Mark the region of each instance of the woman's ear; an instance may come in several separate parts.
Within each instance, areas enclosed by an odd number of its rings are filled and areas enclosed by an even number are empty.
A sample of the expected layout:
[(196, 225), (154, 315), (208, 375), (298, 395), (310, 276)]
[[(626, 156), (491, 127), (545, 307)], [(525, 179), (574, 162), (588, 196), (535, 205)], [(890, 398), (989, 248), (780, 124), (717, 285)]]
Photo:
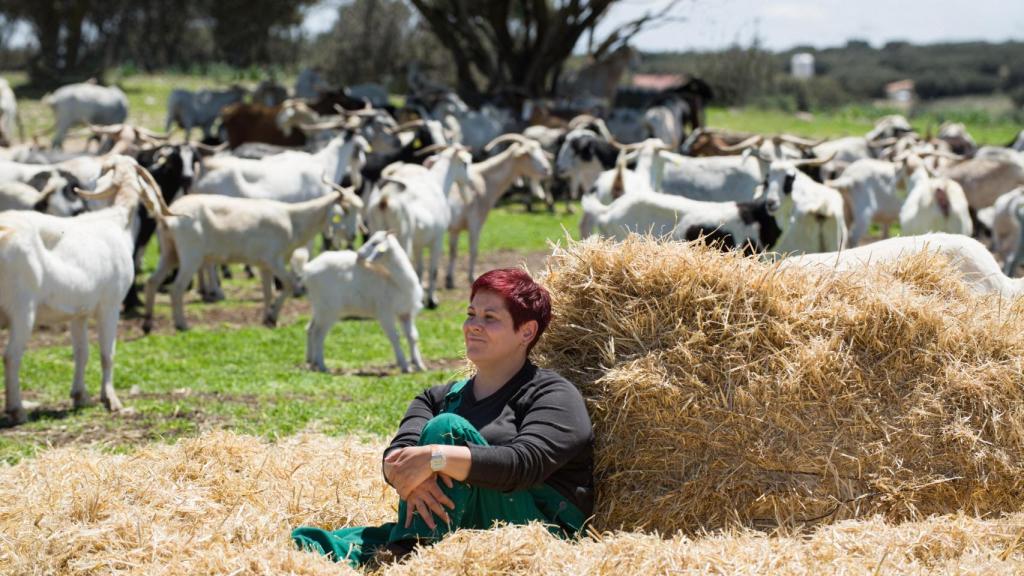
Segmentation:
[(525, 344), (529, 344), (537, 334), (538, 324), (536, 320), (529, 320), (522, 324), (517, 331), (518, 335)]

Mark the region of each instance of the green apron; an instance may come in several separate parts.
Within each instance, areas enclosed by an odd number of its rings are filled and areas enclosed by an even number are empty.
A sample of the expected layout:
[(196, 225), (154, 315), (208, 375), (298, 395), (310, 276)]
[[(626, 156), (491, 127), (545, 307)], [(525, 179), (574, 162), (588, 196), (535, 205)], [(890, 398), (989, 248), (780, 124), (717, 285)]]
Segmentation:
[[(300, 527), (292, 531), (292, 538), (301, 549), (310, 550), (331, 556), (336, 561), (346, 560), (355, 569), (371, 560), (379, 548), (391, 542), (410, 540), (429, 543), (439, 540), (448, 533), (459, 528), (489, 529), (497, 522), (521, 524), (537, 521), (547, 524), (552, 533), (562, 537), (582, 534), (586, 518), (579, 509), (550, 486), (541, 484), (526, 490), (507, 492), (476, 487), (464, 482), (455, 481), (450, 489), (441, 481), (440, 488), (455, 504), (454, 509), (448, 511), (450, 525), (436, 519), (436, 528), (432, 531), (419, 516), (415, 516), (409, 529), (404, 527), (407, 505), (403, 499), (399, 502), (398, 521), (376, 527), (355, 527), (329, 531), (313, 527)], [(421, 433), (419, 445), (439, 444), (464, 446), (468, 444), (487, 445), (486, 440), (466, 419), (454, 413), (462, 403), (462, 392), (470, 380), (459, 380), (445, 397), (442, 412), (427, 423)]]

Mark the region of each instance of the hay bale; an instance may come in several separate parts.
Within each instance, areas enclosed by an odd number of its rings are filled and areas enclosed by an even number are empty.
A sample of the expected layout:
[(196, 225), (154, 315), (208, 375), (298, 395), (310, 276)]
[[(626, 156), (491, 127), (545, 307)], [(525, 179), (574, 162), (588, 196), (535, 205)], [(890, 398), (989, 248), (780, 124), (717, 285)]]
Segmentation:
[[(395, 494), (379, 479), (379, 446), (356, 439), (303, 435), (269, 444), (256, 438), (215, 431), (171, 446), (144, 447), (129, 455), (105, 454), (91, 448), (54, 449), (0, 471), (0, 574), (233, 574), (355, 574), (345, 565), (294, 549), (288, 535), (294, 525), (313, 524), (328, 528), (384, 522), (394, 517)], [(459, 531), (432, 547), (420, 549), (403, 564), (383, 567), (382, 575), (485, 574), (593, 574), (598, 575), (688, 573), (797, 574), (841, 572), (851, 574), (886, 573), (919, 574), (943, 572), (980, 573), (1024, 573), (1024, 513), (995, 520), (979, 520), (962, 514), (894, 525), (878, 517), (823, 526), (806, 535), (772, 536), (751, 530), (734, 530), (693, 538), (680, 533), (669, 539), (643, 533), (607, 533), (573, 542), (556, 539), (540, 525), (504, 527), (486, 531)]]
[(879, 574), (1012, 574), (1024, 571), (1024, 556), (1021, 539), (1024, 534), (1024, 515), (1019, 514), (1000, 520), (980, 520), (962, 515), (935, 517), (925, 521), (892, 525), (877, 517), (824, 526), (805, 536), (771, 536), (751, 530), (705, 535), (695, 539), (681, 534), (669, 539), (643, 533), (617, 532), (573, 543), (556, 539), (540, 525), (521, 527), (508, 526), (488, 531), (459, 531), (433, 547), (419, 550), (414, 557), (383, 572), (389, 576), (420, 576), (428, 574), (568, 575), (585, 574), (616, 576), (624, 574), (764, 574), (793, 575), (820, 574), (874, 575)]
[(988, 515), (1020, 510), (1024, 492), (1024, 304), (1009, 309), (971, 295), (941, 257), (925, 254), (873, 271), (827, 275), (805, 270), (779, 271), (775, 266), (701, 247), (632, 237), (620, 245), (598, 240), (572, 244), (552, 256), (545, 282), (552, 294), (556, 316), (537, 349), (542, 364), (555, 368), (583, 389), (595, 425), (597, 490), (596, 524), (599, 529), (646, 529), (668, 533), (735, 526), (799, 526), (878, 514), (889, 520), (908, 520), (957, 511)]
[(398, 498), (380, 477), (380, 454), (384, 446), (316, 435), (296, 436), (273, 444), (227, 432), (212, 432), (176, 444), (145, 447), (130, 455), (104, 454), (92, 449), (53, 449), (0, 472), (0, 574), (121, 574), (170, 575), (189, 574), (354, 574), (347, 565), (333, 563), (318, 555), (297, 551), (290, 539), (290, 530), (299, 525), (315, 525), (330, 529), (353, 525), (379, 524), (395, 517)]

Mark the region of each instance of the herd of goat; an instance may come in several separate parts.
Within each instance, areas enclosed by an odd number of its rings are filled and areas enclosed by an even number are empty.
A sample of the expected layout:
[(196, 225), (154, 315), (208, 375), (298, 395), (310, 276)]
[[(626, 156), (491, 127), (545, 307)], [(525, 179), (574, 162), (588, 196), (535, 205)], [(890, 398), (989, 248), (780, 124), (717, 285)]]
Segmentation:
[[(401, 370), (424, 369), (415, 322), (419, 309), (438, 305), (438, 276), (445, 237), (450, 251), (444, 284), (453, 288), (458, 239), (464, 230), (469, 236), (468, 281), (473, 281), (481, 231), (491, 210), (510, 189), (521, 188), (554, 208), (555, 192), (565, 196), (567, 211), (581, 198), (580, 236), (643, 233), (684, 241), (702, 241), (753, 254), (786, 256), (781, 265), (850, 269), (924, 250), (943, 251), (975, 290), (1012, 299), (1024, 294), (1024, 280), (1012, 279), (1024, 256), (1024, 132), (1008, 147), (978, 147), (961, 124), (944, 124), (935, 138), (921, 138), (900, 115), (882, 118), (868, 134), (823, 141), (709, 130), (684, 131), (685, 102), (665, 97), (634, 113), (634, 123), (610, 122), (595, 112), (564, 117), (537, 102), (514, 112), (487, 106), (475, 111), (450, 91), (411, 95), (405, 110), (395, 111), (382, 90), (330, 90), (301, 75), (293, 97), (271, 84), (262, 85), (247, 103), (245, 89), (171, 93), (166, 126), (185, 129), (184, 142), (127, 123), (128, 102), (120, 90), (87, 83), (66, 86), (43, 98), (54, 111), (56, 133), (51, 150), (27, 143), (12, 146), (17, 104), (7, 84), (0, 79), (0, 169), (0, 327), (8, 331), (4, 356), (7, 418), (16, 424), (27, 419), (19, 383), (20, 362), (36, 324), (69, 323), (75, 362), (72, 398), (76, 408), (90, 403), (84, 380), (89, 319), (96, 320), (102, 369), (101, 400), (112, 411), (121, 407), (113, 386), (113, 358), (119, 314), (143, 307), (143, 331), (151, 332), (156, 292), (168, 279), (174, 326), (187, 329), (183, 296), (195, 279), (204, 300), (223, 299), (220, 281), (226, 263), (254, 266), (261, 276), (265, 325), (274, 326), (286, 297), (305, 292), (313, 309), (307, 332), (306, 363), (325, 371), (324, 342), (332, 324), (345, 317), (376, 318), (390, 340)], [(98, 144), (96, 152), (63, 152), (60, 148), (69, 128), (86, 123)], [(135, 284), (145, 247), (155, 233), (161, 250), (158, 267), (144, 282), (144, 299)], [(860, 246), (872, 224), (880, 225), (884, 239)], [(365, 239), (357, 251), (332, 249), (354, 246), (361, 231)], [(313, 258), (316, 237), (322, 237), (325, 249)], [(398, 326), (408, 342), (410, 359), (403, 353)], [(203, 142), (189, 141), (193, 128), (203, 131)], [(891, 225), (900, 224), (901, 237), (888, 238)]]

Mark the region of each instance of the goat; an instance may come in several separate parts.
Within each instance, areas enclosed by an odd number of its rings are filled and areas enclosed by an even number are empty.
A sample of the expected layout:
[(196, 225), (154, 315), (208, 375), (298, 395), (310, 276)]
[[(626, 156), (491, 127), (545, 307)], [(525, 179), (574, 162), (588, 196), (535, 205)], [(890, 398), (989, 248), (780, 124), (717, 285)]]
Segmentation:
[[(172, 203), (179, 194), (188, 192), (197, 171), (199, 160), (196, 150), (188, 144), (168, 145), (144, 151), (138, 155), (137, 160), (152, 175), (166, 204)], [(145, 250), (157, 227), (157, 222), (146, 214), (140, 214), (138, 231), (134, 238), (134, 259), (136, 275), (141, 271)], [(125, 313), (134, 314), (143, 303), (139, 296), (139, 287), (134, 281), (124, 301)]]
[(14, 93), (5, 79), (0, 78), (0, 147), (5, 147), (10, 146), (13, 138), (15, 125), (19, 128), (21, 139), (24, 140), (24, 129), (17, 111), (17, 102)]
[(780, 231), (773, 215), (774, 208), (763, 198), (747, 202), (707, 202), (653, 192), (642, 192), (621, 196), (609, 205), (602, 204), (592, 193), (583, 197), (584, 212), (593, 215), (593, 224), (605, 235), (621, 240), (631, 233), (640, 233), (686, 241), (703, 240), (709, 243), (718, 243), (722, 249), (742, 249), (746, 254), (772, 247), (779, 238)]
[(167, 210), (151, 177), (131, 158), (116, 155), (105, 162), (97, 190), (88, 196), (95, 198), (114, 198), (110, 208), (71, 218), (61, 218), (30, 212), (11, 212), (0, 214), (0, 325), (10, 329), (5, 354), (6, 414), (15, 424), (27, 420), (20, 393), (19, 368), (29, 337), (35, 324), (70, 321), (75, 363), (75, 371), (71, 394), (75, 408), (86, 406), (90, 400), (83, 381), (88, 352), (87, 322), (91, 316), (97, 322), (102, 371), (101, 400), (110, 411), (118, 411), (122, 406), (113, 387), (113, 358), (121, 302), (133, 280), (131, 224), (139, 199), (157, 218), (166, 215)]
[(909, 177), (907, 197), (899, 211), (899, 219), (902, 235), (908, 236), (936, 232), (972, 235), (973, 226), (966, 197), (959, 184), (948, 178), (931, 176), (927, 165), (921, 162)]
[(978, 210), (992, 205), (999, 196), (1024, 184), (1024, 164), (1013, 161), (996, 160), (984, 158), (968, 159), (945, 170), (941, 174), (958, 182), (962, 187), (972, 209)]
[(839, 178), (824, 182), (827, 186), (841, 192), (848, 209), (847, 215), (852, 221), (848, 245), (852, 247), (858, 246), (866, 234), (871, 223), (876, 222), (881, 225), (883, 238), (888, 238), (891, 224), (899, 221), (901, 207), (904, 202), (905, 194), (900, 194), (898, 190), (905, 182), (907, 167), (903, 164), (897, 164), (882, 160), (868, 159), (861, 159), (850, 164)]
[(388, 168), (383, 185), (371, 194), (366, 207), (366, 221), (371, 232), (386, 230), (394, 233), (410, 258), (414, 260), (417, 277), (423, 279), (423, 249), (430, 250), (427, 302), (428, 308), (436, 308), (438, 303), (435, 295), (438, 264), (443, 250), (444, 235), (451, 223), (451, 210), (446, 199), (453, 183), (469, 181), (468, 166), (473, 161), (469, 151), (459, 145), (446, 148), (440, 155), (431, 158), (430, 168), (413, 164), (394, 164)]
[(774, 250), (781, 253), (798, 252), (825, 252), (838, 250), (844, 247), (848, 236), (843, 207), (843, 199), (839, 192), (815, 181), (799, 169), (805, 166), (821, 166), (832, 159), (827, 158), (790, 161), (779, 160), (772, 162), (765, 177), (764, 194), (770, 204), (779, 208), (774, 212), (779, 228), (783, 230)]
[(1000, 196), (993, 206), (994, 210), (992, 225), (992, 241), (994, 251), (1004, 260), (1004, 273), (1012, 278), (1018, 266), (1024, 259), (1024, 187), (1020, 187)]
[(403, 353), (395, 323), (399, 321), (408, 341), (413, 369), (422, 370), (426, 368), (419, 350), (415, 318), (422, 305), (423, 290), (410, 262), (394, 235), (379, 230), (371, 236), (358, 252), (344, 251), (323, 253), (303, 267), (303, 277), (312, 307), (311, 319), (307, 327), (306, 361), (315, 370), (327, 372), (324, 357), (324, 341), (333, 324), (343, 317), (369, 317), (376, 318), (392, 344), (397, 363), (402, 372), (410, 372), (410, 367)]
[(118, 87), (105, 87), (90, 83), (80, 83), (63, 86), (51, 94), (44, 96), (43, 103), (51, 107), (56, 118), (56, 130), (52, 144), (54, 149), (60, 149), (68, 129), (77, 124), (89, 124), (106, 125), (124, 123), (128, 113), (128, 102), (124, 93)]
[(210, 138), (212, 134), (212, 126), (225, 107), (243, 101), (248, 90), (240, 86), (235, 86), (225, 91), (201, 90), (194, 92), (183, 89), (174, 89), (168, 97), (167, 106), (167, 114), (165, 124), (165, 132), (170, 132), (175, 123), (185, 131), (185, 140), (190, 142), (192, 129), (196, 127), (201, 129), (203, 138)]
[(505, 142), (513, 142), (508, 148), (486, 160), (474, 163), (468, 169), (469, 180), (466, 185), (458, 187), (459, 193), (449, 193), (448, 199), (453, 214), (449, 230), (449, 260), (446, 278), (446, 288), (454, 288), (454, 269), (457, 252), (459, 234), (465, 229), (469, 235), (469, 264), (468, 275), (470, 284), (475, 279), (474, 268), (478, 255), (480, 235), (489, 212), (517, 178), (546, 178), (552, 174), (551, 165), (539, 144), (519, 134), (505, 134), (496, 138), (486, 145), (484, 150), (489, 151), (499, 144)]
[[(148, 334), (152, 328), (152, 316), (156, 290), (176, 267), (178, 270), (170, 289), (175, 327), (179, 330), (188, 330), (183, 303), (183, 295), (192, 277), (205, 265), (228, 263), (244, 263), (258, 266), (261, 274), (264, 306), (264, 325), (275, 326), (279, 312), (287, 295), (294, 292), (295, 280), (287, 267), (296, 248), (309, 244), (315, 235), (325, 228), (337, 208), (352, 218), (363, 208), (362, 201), (350, 190), (335, 186), (335, 192), (303, 202), (295, 203), (199, 194), (190, 194), (176, 200), (171, 206), (173, 216), (158, 219), (158, 238), (161, 254), (157, 269), (145, 283), (145, 312), (143, 330)], [(286, 286), (272, 303), (272, 283), (275, 276)], [(241, 181), (238, 186), (249, 186)]]
[[(85, 202), (73, 191), (77, 182), (70, 174), (55, 171), (41, 173), (29, 184), (18, 182), (7, 182), (0, 185), (0, 212), (7, 210), (33, 210), (41, 213), (64, 217), (74, 216), (86, 211)], [(32, 185), (38, 182), (41, 190)]]
[(878, 241), (868, 245), (837, 252), (792, 256), (781, 261), (779, 267), (784, 270), (797, 267), (841, 271), (856, 270), (877, 264), (896, 261), (913, 254), (925, 252), (941, 254), (949, 260), (968, 287), (974, 292), (981, 295), (996, 295), (1012, 301), (1024, 296), (1024, 279), (1012, 279), (1003, 274), (993, 255), (977, 240), (960, 234), (933, 233), (924, 235), (897, 237)]

